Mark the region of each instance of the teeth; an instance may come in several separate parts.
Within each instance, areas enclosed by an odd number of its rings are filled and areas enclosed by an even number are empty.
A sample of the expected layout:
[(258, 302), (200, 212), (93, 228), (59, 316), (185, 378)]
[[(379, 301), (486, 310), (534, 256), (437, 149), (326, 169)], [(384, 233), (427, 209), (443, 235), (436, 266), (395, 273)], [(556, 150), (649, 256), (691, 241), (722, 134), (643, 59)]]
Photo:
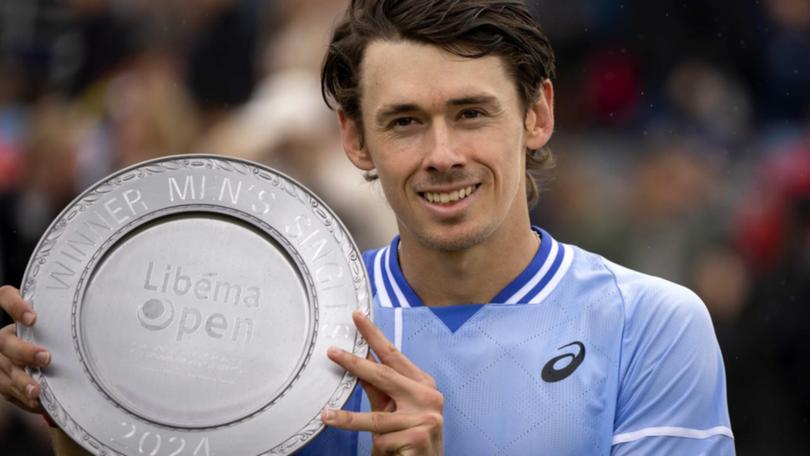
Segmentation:
[(475, 188), (474, 186), (469, 186), (465, 188), (447, 193), (441, 193), (425, 192), (423, 195), (429, 202), (434, 203), (447, 204), (451, 202), (455, 202), (463, 199), (472, 194)]

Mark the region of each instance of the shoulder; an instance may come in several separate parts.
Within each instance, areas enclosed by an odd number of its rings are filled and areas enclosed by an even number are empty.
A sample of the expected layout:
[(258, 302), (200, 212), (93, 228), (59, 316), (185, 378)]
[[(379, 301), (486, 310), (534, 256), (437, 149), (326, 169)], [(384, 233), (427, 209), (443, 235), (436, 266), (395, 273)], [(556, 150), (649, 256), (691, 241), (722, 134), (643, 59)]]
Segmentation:
[(719, 352), (712, 320), (704, 303), (694, 292), (683, 286), (664, 279), (637, 272), (601, 258), (604, 267), (611, 274), (621, 298), (624, 317), (621, 341), (621, 374), (630, 375), (643, 365), (647, 368), (668, 366), (677, 369), (688, 363), (715, 365)]
[(650, 319), (689, 318), (709, 319), (708, 311), (700, 298), (688, 288), (664, 279), (639, 272), (612, 262), (599, 255), (572, 245), (566, 245), (572, 252), (573, 261), (567, 276), (567, 288), (580, 295), (590, 292), (606, 295), (616, 296), (616, 299), (604, 300), (604, 305), (610, 306), (612, 311), (619, 307), (624, 319), (624, 324), (633, 324), (637, 320), (646, 321)]
[(594, 254), (575, 247), (575, 261), (572, 269), (573, 279), (580, 283), (591, 282), (584, 289), (598, 289), (598, 294), (616, 298), (603, 300), (603, 311), (619, 317), (618, 326), (620, 345), (620, 375), (625, 381), (637, 375), (643, 377), (653, 368), (681, 369), (685, 364), (715, 366), (718, 360), (719, 351), (712, 321), (706, 306), (696, 294), (684, 286), (621, 266)]
[(619, 265), (599, 257), (603, 266), (611, 275), (622, 298), (626, 324), (631, 324), (644, 322), (648, 323), (652, 320), (658, 320), (664, 323), (673, 319), (680, 320), (696, 320), (710, 323), (710, 318), (707, 308), (700, 298), (689, 288), (661, 278), (645, 274)]

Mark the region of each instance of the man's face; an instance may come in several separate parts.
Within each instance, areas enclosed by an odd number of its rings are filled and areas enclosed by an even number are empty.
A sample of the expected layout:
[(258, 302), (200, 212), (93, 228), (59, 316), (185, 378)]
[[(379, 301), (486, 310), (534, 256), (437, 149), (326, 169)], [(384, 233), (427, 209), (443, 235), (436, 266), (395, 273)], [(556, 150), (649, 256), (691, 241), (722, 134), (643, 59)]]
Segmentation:
[(376, 169), (387, 199), (396, 214), (403, 243), (415, 241), (428, 248), (447, 251), (469, 248), (505, 231), (528, 227), (528, 211), (525, 193), (525, 152), (527, 147), (538, 148), (546, 143), (553, 127), (550, 83), (541, 92), (541, 100), (525, 115), (514, 83), (508, 75), (500, 57), (491, 56), (475, 59), (462, 58), (433, 46), (404, 41), (375, 41), (367, 47), (361, 70), (363, 142), (355, 124), (341, 115), (344, 144), (350, 159), (363, 170)]

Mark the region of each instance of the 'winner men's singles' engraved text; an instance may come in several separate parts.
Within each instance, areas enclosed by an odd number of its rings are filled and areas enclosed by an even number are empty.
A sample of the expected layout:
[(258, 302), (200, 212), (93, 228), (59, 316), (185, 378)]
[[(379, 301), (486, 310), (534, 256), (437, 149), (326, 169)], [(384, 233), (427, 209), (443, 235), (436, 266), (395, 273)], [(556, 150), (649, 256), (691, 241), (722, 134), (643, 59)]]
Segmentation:
[[(327, 248), (329, 233), (314, 227), (311, 218), (303, 215), (295, 216), (294, 224), (285, 226), (285, 234), (299, 250), (306, 261), (310, 262), (311, 268), (316, 285), (323, 291), (342, 286), (343, 269), (334, 259), (335, 250)], [(336, 305), (326, 307), (345, 307), (346, 303), (341, 302)]]
[(49, 278), (46, 287), (50, 289), (66, 290), (72, 286), (77, 272), (88, 258), (95, 250), (99, 242), (117, 227), (129, 221), (138, 214), (150, 210), (142, 198), (141, 192), (136, 189), (130, 189), (106, 199), (92, 210), (78, 230), (67, 237), (62, 248), (57, 254), (58, 259), (54, 260), (54, 270), (49, 273)]
[(276, 198), (275, 194), (259, 186), (253, 185), (245, 186), (241, 180), (234, 181), (226, 177), (217, 182), (216, 177), (210, 177), (209, 181), (206, 176), (187, 175), (181, 178), (169, 177), (168, 181), (169, 202), (203, 201), (209, 198), (221, 203), (237, 205), (243, 200), (244, 195), (251, 199), (249, 207), (252, 212), (263, 215), (269, 213), (271, 208), (271, 202)]
[[(248, 343), (252, 340), (255, 326), (252, 317), (233, 317), (234, 309), (254, 310), (261, 307), (261, 288), (254, 286), (248, 286), (219, 278), (216, 272), (207, 272), (198, 277), (191, 274), (185, 274), (182, 267), (168, 264), (161, 268), (150, 261), (146, 267), (143, 290), (163, 295), (162, 299), (155, 298), (149, 299), (137, 308), (137, 318), (143, 328), (153, 331), (161, 331), (168, 328), (177, 322), (175, 340), (180, 342), (187, 336), (199, 333), (214, 339), (228, 339), (236, 343)], [(197, 306), (183, 306), (177, 317), (172, 298), (185, 298), (197, 303), (208, 302), (225, 307), (230, 318), (224, 313), (217, 312), (206, 314)]]

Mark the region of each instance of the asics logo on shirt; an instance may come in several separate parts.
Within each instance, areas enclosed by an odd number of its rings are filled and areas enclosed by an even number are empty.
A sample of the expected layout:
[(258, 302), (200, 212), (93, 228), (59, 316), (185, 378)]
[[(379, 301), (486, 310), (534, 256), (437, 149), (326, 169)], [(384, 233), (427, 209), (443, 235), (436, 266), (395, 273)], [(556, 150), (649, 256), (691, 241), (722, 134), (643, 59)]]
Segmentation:
[[(557, 356), (546, 363), (542, 370), (541, 377), (545, 382), (552, 383), (560, 381), (571, 375), (583, 361), (585, 356), (585, 349), (584, 344), (578, 341), (573, 342), (558, 348), (558, 351), (568, 347), (577, 346), (579, 349), (577, 353), (567, 353)], [(558, 362), (568, 358), (568, 363), (561, 366), (557, 366)]]

